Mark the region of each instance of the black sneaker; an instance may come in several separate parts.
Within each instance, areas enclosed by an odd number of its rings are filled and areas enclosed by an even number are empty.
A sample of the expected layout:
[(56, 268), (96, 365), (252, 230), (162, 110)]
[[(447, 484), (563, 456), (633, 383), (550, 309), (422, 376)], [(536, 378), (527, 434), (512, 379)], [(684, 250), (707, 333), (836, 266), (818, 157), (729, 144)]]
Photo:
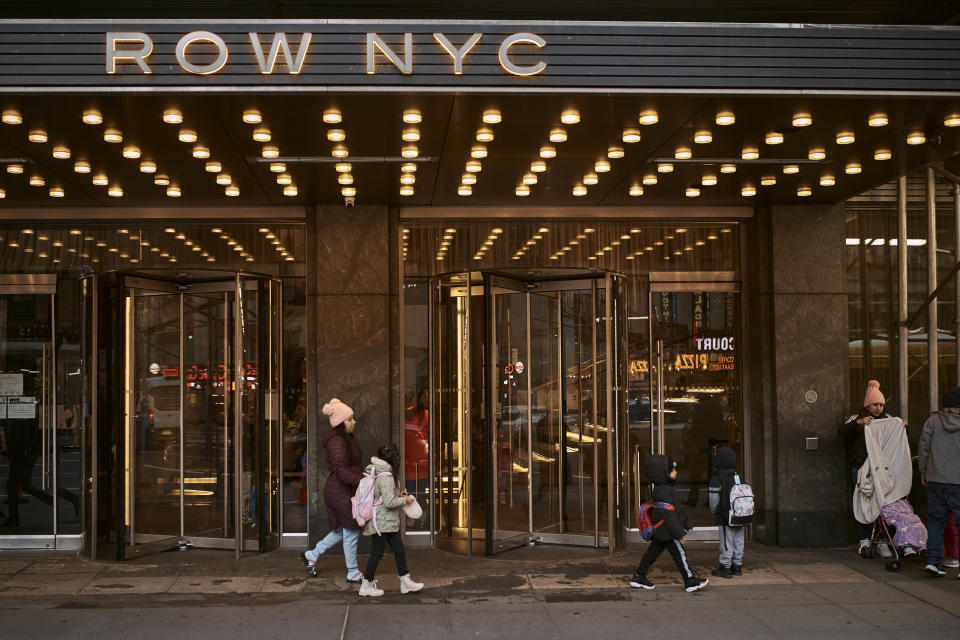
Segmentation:
[(655, 589), (655, 585), (647, 580), (646, 576), (639, 574), (634, 574), (629, 583), (631, 587), (637, 588), (641, 588), (647, 590), (651, 590)]
[(737, 564), (732, 564), (730, 570), (731, 574), (735, 576), (741, 576), (742, 574), (742, 566)]
[(312, 565), (308, 565), (306, 570), (307, 572), (308, 577), (315, 578), (317, 577), (317, 570), (315, 564), (310, 564)]
[(306, 552), (301, 552), (303, 553), (299, 554), (299, 558), (301, 562), (304, 566), (309, 568), (314, 563), (309, 560), (306, 555)]
[(701, 589), (705, 587), (709, 583), (709, 579), (693, 577), (691, 578), (685, 579), (684, 583), (686, 592), (691, 593)]
[(731, 579), (733, 576), (733, 574), (730, 567), (727, 567), (722, 565), (710, 572), (714, 576), (727, 579)]

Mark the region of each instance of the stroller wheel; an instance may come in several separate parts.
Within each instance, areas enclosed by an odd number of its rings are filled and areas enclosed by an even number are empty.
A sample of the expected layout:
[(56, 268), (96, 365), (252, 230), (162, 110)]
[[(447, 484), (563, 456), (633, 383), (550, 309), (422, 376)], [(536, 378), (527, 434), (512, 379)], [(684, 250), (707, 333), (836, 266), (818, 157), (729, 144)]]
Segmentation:
[(900, 561), (896, 560), (892, 560), (887, 562), (886, 567), (888, 571), (895, 572), (899, 572), (901, 569)]

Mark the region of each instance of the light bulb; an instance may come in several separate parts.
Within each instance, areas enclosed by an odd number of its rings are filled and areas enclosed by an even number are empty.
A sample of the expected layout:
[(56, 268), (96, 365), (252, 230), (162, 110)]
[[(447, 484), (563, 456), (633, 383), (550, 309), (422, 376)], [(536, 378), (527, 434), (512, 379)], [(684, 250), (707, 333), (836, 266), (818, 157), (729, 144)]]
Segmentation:
[(808, 159), (817, 161), (824, 160), (826, 156), (825, 150), (821, 148), (814, 148), (809, 151), (808, 155)]
[(779, 132), (768, 132), (765, 137), (765, 144), (772, 145), (781, 144), (784, 140), (783, 134)]
[(808, 113), (802, 112), (794, 115), (792, 121), (793, 127), (804, 127), (812, 125), (812, 116)]
[(183, 122), (183, 118), (182, 114), (179, 110), (175, 109), (168, 109), (163, 112), (162, 116), (163, 122), (171, 124), (178, 124)]
[(855, 140), (855, 136), (853, 132), (847, 131), (843, 131), (836, 134), (836, 143), (841, 145), (852, 144)]
[(640, 113), (638, 117), (638, 121), (643, 125), (651, 125), (655, 124), (660, 120), (656, 111), (651, 109), (652, 110), (646, 110)]
[(698, 144), (704, 144), (712, 142), (712, 135), (710, 131), (705, 130), (701, 130), (696, 132), (694, 136), (694, 142)]
[(642, 196), (644, 192), (643, 187), (639, 185), (632, 185), (629, 189), (629, 196)]
[(742, 159), (747, 160), (754, 160), (759, 158), (759, 153), (757, 149), (752, 147), (744, 147), (741, 154)]
[(776, 184), (776, 177), (771, 175), (767, 176), (762, 176), (760, 183), (762, 186), (772, 186)]
[(336, 124), (342, 122), (342, 116), (339, 110), (335, 109), (328, 109), (323, 112), (322, 118), (325, 123), (330, 124)]
[(561, 128), (556, 128), (550, 131), (549, 138), (550, 141), (556, 143), (561, 143), (567, 141), (567, 135), (565, 130)]
[(242, 117), (243, 122), (250, 124), (258, 124), (262, 122), (262, 115), (258, 110), (254, 109), (248, 109), (243, 112)]
[(74, 171), (77, 173), (89, 173), (91, 170), (90, 164), (85, 161), (77, 161), (74, 165)]
[(868, 118), (868, 125), (871, 127), (880, 127), (885, 126), (889, 123), (888, 116), (884, 113), (873, 113)]
[(628, 128), (623, 131), (622, 136), (622, 141), (626, 143), (635, 143), (641, 141), (641, 135), (639, 129)]
[(419, 110), (414, 109), (404, 110), (402, 117), (403, 122), (410, 124), (416, 124), (422, 122), (422, 116)]
[(580, 122), (580, 114), (577, 110), (573, 109), (569, 109), (562, 112), (561, 117), (561, 122), (565, 124), (576, 124)]
[(155, 173), (157, 169), (156, 163), (151, 161), (145, 160), (140, 163), (139, 168), (141, 172), (146, 173)]
[(218, 161), (209, 161), (205, 163), (205, 171), (209, 173), (220, 173), (222, 169), (222, 164)]
[(725, 174), (729, 174), (737, 172), (737, 168), (736, 164), (728, 163), (724, 163), (726, 164), (721, 164), (720, 168), (720, 172)]
[(82, 115), (82, 122), (86, 124), (97, 125), (102, 124), (103, 118), (99, 111), (95, 110), (85, 110)]
[(736, 120), (733, 112), (729, 111), (722, 111), (717, 113), (715, 123), (722, 126), (726, 126), (734, 124)]
[(624, 148), (617, 146), (612, 146), (608, 148), (607, 157), (611, 159), (616, 159), (623, 158), (625, 154)]
[(595, 163), (594, 169), (597, 173), (608, 172), (610, 171), (611, 167), (610, 163), (605, 160), (600, 160)]
[(48, 138), (47, 134), (44, 130), (40, 129), (33, 129), (28, 134), (28, 141), (35, 143), (45, 143)]
[(794, 174), (798, 173), (800, 169), (798, 165), (789, 164), (783, 166), (782, 170), (784, 174)]
[(182, 142), (188, 143), (192, 143), (197, 141), (198, 137), (196, 131), (189, 129), (181, 129), (178, 133), (178, 140)]
[(540, 158), (550, 159), (556, 157), (557, 151), (555, 147), (551, 146), (542, 146), (539, 151)]
[(14, 110), (4, 110), (0, 119), (4, 124), (13, 125), (17, 125), (22, 124), (22, 116), (18, 111)]
[(257, 142), (269, 142), (272, 137), (271, 133), (269, 129), (264, 127), (253, 129), (252, 136), (253, 140)]
[(502, 120), (501, 112), (496, 109), (488, 109), (483, 112), (482, 117), (482, 122), (489, 124), (499, 124)]

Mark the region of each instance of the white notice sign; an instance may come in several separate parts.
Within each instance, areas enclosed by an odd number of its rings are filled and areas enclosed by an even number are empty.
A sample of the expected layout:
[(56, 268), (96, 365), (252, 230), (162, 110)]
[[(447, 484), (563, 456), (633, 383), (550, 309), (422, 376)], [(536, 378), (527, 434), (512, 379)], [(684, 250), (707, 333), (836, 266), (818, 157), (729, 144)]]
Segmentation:
[(7, 397), (7, 419), (32, 419), (36, 417), (36, 401), (34, 397), (20, 396), (22, 397)]
[(0, 397), (0, 419), (7, 419), (7, 401), (6, 397)]
[(23, 374), (17, 373), (0, 374), (0, 396), (21, 396), (23, 392)]

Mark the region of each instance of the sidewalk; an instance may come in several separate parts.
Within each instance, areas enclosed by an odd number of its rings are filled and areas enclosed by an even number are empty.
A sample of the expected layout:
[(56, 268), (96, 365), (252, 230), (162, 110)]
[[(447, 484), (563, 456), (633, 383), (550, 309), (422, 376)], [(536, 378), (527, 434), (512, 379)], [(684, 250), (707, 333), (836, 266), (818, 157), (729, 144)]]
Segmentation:
[[(716, 557), (716, 544), (689, 543), (688, 554), (696, 572), (711, 578), (709, 587), (695, 594), (685, 594), (668, 553), (661, 556), (649, 577), (658, 587), (653, 591), (634, 590), (627, 583), (644, 548), (638, 545), (613, 555), (601, 551), (564, 547), (520, 548), (493, 558), (460, 556), (432, 549), (408, 549), (408, 561), (413, 577), (427, 584), (422, 592), (400, 596), (393, 557), (386, 555), (377, 578), (387, 594), (379, 599), (358, 598), (356, 586), (346, 583), (342, 556), (323, 556), (318, 564), (319, 578), (307, 578), (295, 551), (279, 551), (235, 560), (230, 552), (203, 550), (163, 553), (123, 563), (96, 563), (77, 558), (0, 553), (0, 620), (9, 632), (41, 614), (40, 609), (70, 610), (123, 616), (138, 611), (190, 607), (190, 622), (228, 615), (221, 611), (203, 613), (204, 608), (218, 607), (240, 612), (238, 617), (276, 613), (292, 617), (328, 610), (330, 629), (314, 637), (347, 637), (351, 607), (369, 611), (423, 612), (412, 618), (425, 626), (419, 637), (458, 637), (437, 633), (464, 624), (471, 637), (515, 637), (515, 623), (525, 628), (524, 637), (565, 637), (573, 618), (602, 616), (605, 637), (627, 637), (631, 633), (622, 620), (638, 612), (638, 607), (663, 606), (672, 615), (683, 611), (685, 629), (710, 631), (715, 622), (708, 614), (731, 615), (731, 610), (743, 610), (743, 636), (777, 634), (845, 632), (844, 637), (860, 637), (855, 632), (898, 626), (904, 632), (893, 636), (915, 638), (919, 629), (926, 629), (925, 637), (954, 637), (960, 626), (960, 584), (955, 569), (939, 580), (925, 576), (921, 559), (907, 560), (901, 573), (887, 572), (881, 559), (862, 560), (851, 550), (789, 550), (748, 544), (742, 577), (726, 580), (708, 576)], [(36, 619), (29, 627), (29, 636), (37, 639)], [(587, 637), (598, 637), (589, 625), (583, 629)], [(655, 607), (644, 613), (660, 616)], [(427, 624), (438, 615), (437, 627)]]

